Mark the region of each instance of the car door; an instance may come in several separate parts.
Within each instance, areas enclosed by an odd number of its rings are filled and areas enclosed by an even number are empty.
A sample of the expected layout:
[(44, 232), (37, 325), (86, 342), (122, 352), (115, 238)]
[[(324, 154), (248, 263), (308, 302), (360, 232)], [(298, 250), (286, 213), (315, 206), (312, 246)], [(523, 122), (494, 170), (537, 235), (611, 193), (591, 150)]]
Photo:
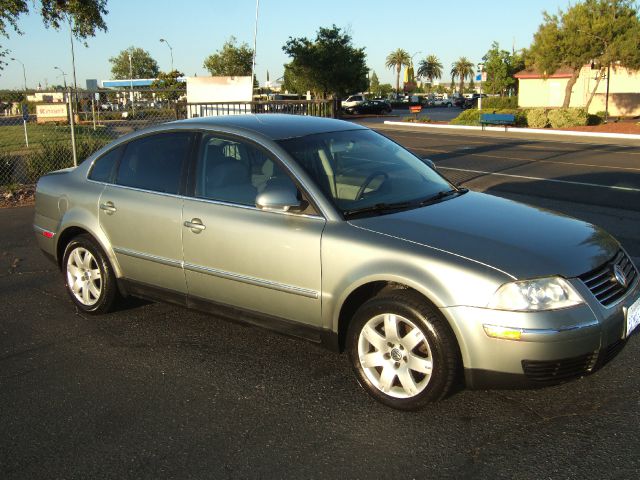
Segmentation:
[(182, 262), (182, 198), (179, 194), (184, 181), (185, 168), (193, 134), (186, 132), (167, 132), (141, 137), (126, 144), (115, 173), (115, 182), (106, 186), (99, 200), (99, 210), (100, 226), (109, 239), (126, 280), (137, 285), (158, 288), (168, 293), (177, 292), (186, 300), (186, 286)]
[(196, 304), (204, 300), (319, 327), (321, 323), (321, 287), (320, 242), (326, 220), (310, 209), (303, 213), (263, 211), (255, 207), (256, 196), (270, 182), (293, 182), (274, 158), (261, 148), (247, 141), (207, 133), (202, 138), (196, 157), (191, 198), (185, 199), (183, 237), (184, 264), (190, 302)]

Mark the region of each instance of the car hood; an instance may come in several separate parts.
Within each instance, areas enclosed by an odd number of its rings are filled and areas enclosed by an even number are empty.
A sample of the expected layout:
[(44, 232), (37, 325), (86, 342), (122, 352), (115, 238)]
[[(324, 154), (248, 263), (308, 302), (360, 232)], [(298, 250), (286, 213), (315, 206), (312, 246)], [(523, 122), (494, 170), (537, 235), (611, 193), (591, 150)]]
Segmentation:
[(554, 212), (481, 193), (470, 192), (444, 201), (416, 209), (380, 216), (351, 220), (351, 224), (374, 232), (450, 252), (501, 270), (519, 279), (558, 275), (574, 277), (596, 268), (614, 256), (620, 247), (613, 237), (599, 227)]

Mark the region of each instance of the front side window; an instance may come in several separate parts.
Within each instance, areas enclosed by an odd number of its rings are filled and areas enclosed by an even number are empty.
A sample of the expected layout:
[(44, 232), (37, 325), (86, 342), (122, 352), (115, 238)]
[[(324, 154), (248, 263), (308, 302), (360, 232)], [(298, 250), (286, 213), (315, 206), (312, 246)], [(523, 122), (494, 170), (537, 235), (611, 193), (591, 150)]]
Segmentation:
[(212, 135), (205, 135), (199, 148), (196, 172), (195, 196), (199, 198), (249, 206), (255, 206), (257, 195), (274, 182), (292, 182), (279, 165), (262, 150), (250, 144)]
[(171, 132), (152, 135), (131, 141), (127, 144), (117, 172), (116, 183), (120, 185), (164, 193), (177, 194), (179, 189), (183, 164), (187, 157), (190, 143), (191, 134), (187, 132)]
[(284, 140), (278, 142), (306, 171), (330, 200), (344, 213), (367, 209), (380, 205), (394, 205), (409, 204), (408, 208), (418, 205), (422, 201), (442, 192), (450, 190), (454, 187), (410, 152), (383, 136), (369, 130), (357, 130), (331, 132)]

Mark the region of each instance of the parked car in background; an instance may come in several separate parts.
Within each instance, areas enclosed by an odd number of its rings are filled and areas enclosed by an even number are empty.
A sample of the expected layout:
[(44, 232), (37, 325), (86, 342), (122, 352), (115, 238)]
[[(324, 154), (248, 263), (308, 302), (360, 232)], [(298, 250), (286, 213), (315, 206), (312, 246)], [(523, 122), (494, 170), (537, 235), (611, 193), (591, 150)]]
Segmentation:
[(389, 113), (393, 110), (391, 106), (388, 102), (381, 100), (369, 100), (354, 106), (349, 107), (345, 108), (345, 112), (351, 114), (380, 114)]
[(366, 100), (365, 96), (361, 94), (357, 94), (355, 95), (351, 95), (341, 102), (341, 107), (344, 109), (358, 105), (362, 103)]
[(436, 107), (452, 107), (453, 103), (451, 99), (449, 98), (437, 98), (437, 97), (432, 99), (430, 105)]
[[(445, 397), (463, 377), (468, 387), (548, 385), (589, 374), (617, 355), (640, 322), (640, 285), (638, 272), (624, 249), (612, 236), (596, 226), (535, 207), (454, 186), (427, 162), (385, 137), (353, 122), (314, 117), (265, 114), (198, 118), (159, 125), (123, 136), (75, 167), (45, 175), (37, 182), (34, 227), (39, 247), (60, 267), (68, 296), (82, 315), (110, 312), (126, 294), (170, 302), (300, 337), (338, 351), (346, 351), (358, 382), (374, 399), (394, 408), (410, 410)], [(292, 396), (275, 385), (269, 395)], [(261, 353), (254, 358), (256, 364), (267, 361)], [(245, 381), (238, 378), (234, 390)]]

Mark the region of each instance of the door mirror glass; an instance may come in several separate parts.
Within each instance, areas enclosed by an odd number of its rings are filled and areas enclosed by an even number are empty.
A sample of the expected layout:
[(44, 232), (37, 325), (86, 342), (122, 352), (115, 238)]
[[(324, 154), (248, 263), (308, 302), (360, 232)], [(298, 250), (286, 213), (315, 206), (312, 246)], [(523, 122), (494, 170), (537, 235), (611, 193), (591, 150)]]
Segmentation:
[(256, 206), (262, 210), (275, 211), (281, 211), (300, 210), (302, 207), (302, 202), (298, 197), (298, 191), (295, 185), (288, 179), (272, 179), (268, 181), (263, 191), (256, 197)]

